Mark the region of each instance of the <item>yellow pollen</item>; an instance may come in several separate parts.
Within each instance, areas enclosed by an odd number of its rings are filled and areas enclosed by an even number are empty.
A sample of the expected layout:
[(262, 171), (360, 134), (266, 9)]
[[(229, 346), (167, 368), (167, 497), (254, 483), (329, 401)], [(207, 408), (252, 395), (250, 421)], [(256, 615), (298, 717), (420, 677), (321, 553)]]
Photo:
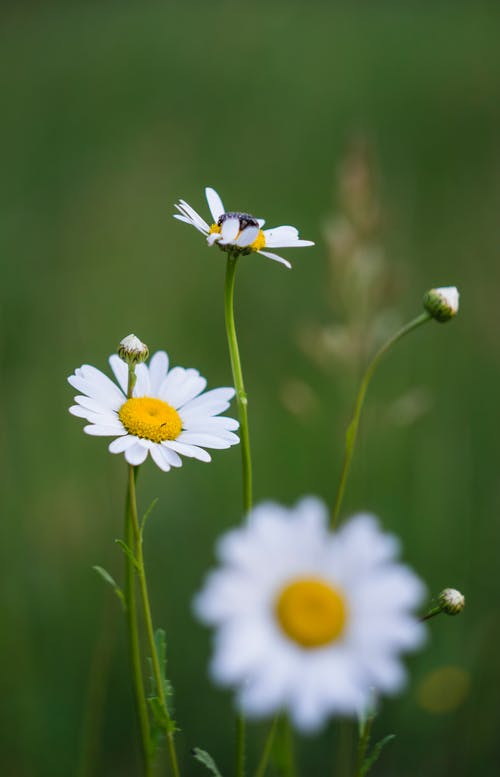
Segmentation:
[(217, 234), (221, 233), (221, 227), (217, 224), (215, 223), (211, 225), (209, 229), (209, 233), (212, 234), (217, 233)]
[(288, 637), (304, 648), (308, 649), (321, 647), (334, 641), (342, 635), (347, 621), (347, 607), (343, 593), (322, 580), (311, 578), (302, 578), (294, 581), (283, 588), (276, 601), (275, 610), (277, 618), (282, 629)]
[(165, 402), (157, 398), (142, 397), (128, 399), (121, 407), (118, 414), (121, 421), (129, 433), (138, 437), (150, 440), (157, 443), (166, 440), (173, 440), (177, 438), (182, 430), (182, 422), (176, 410)]
[(259, 230), (259, 232), (255, 240), (250, 246), (250, 248), (254, 251), (258, 251), (265, 247), (266, 243), (264, 234), (262, 230)]

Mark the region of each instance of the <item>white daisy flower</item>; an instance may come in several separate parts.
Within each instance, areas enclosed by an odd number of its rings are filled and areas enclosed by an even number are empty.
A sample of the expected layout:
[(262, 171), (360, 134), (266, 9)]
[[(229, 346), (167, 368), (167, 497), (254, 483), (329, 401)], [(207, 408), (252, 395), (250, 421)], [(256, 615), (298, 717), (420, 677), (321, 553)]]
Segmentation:
[(271, 248), (288, 248), (312, 246), (315, 242), (299, 239), (297, 229), (292, 226), (281, 226), (271, 229), (262, 230), (266, 220), (256, 218), (248, 213), (240, 212), (226, 212), (220, 197), (214, 189), (207, 187), (205, 193), (213, 221), (210, 226), (189, 204), (182, 199), (175, 206), (180, 213), (174, 214), (175, 218), (191, 225), (207, 237), (207, 241), (210, 246), (216, 243), (223, 250), (234, 255), (248, 255), (254, 251), (291, 268), (291, 264), (285, 259), (265, 249)]
[(204, 588), (195, 601), (195, 611), (202, 621), (217, 628), (211, 671), (216, 683), (236, 687), (238, 705), (247, 716), (262, 717), (286, 710), (296, 727), (307, 732), (320, 728), (331, 714), (347, 715), (358, 714), (368, 707), (373, 689), (390, 694), (401, 689), (406, 673), (398, 655), (421, 645), (426, 630), (412, 613), (424, 596), (424, 585), (408, 567), (394, 561), (400, 547), (395, 537), (381, 532), (373, 515), (359, 514), (334, 534), (328, 528), (328, 511), (322, 502), (310, 496), (289, 509), (273, 503), (265, 503), (252, 510), (245, 526), (225, 534), (217, 545), (222, 567), (209, 575)]
[(212, 459), (205, 448), (224, 449), (239, 443), (239, 438), (234, 432), (240, 424), (234, 419), (218, 415), (228, 408), (235, 393), (234, 388), (218, 388), (204, 393), (207, 382), (197, 370), (174, 367), (169, 370), (168, 356), (163, 350), (152, 355), (149, 365), (141, 363), (135, 367), (136, 381), (132, 398), (127, 398), (128, 366), (116, 353), (108, 359), (117, 384), (95, 367), (83, 364), (67, 381), (81, 393), (74, 398), (77, 404), (69, 408), (72, 414), (85, 419), (90, 423), (83, 430), (90, 435), (116, 437), (109, 446), (110, 453), (123, 453), (128, 463), (135, 466), (142, 464), (149, 453), (159, 468), (165, 471), (182, 466), (181, 456), (191, 457), (207, 463)]

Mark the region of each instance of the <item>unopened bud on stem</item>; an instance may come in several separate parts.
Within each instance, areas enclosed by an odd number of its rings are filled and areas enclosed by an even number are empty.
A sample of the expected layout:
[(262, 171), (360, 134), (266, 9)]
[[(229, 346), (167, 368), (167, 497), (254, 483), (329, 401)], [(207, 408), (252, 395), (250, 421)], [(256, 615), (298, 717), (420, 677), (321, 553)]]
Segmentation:
[(149, 356), (149, 348), (137, 338), (134, 334), (131, 334), (122, 339), (118, 347), (117, 352), (120, 358), (130, 366), (132, 366), (144, 362)]
[(429, 290), (425, 295), (423, 301), (423, 305), (426, 311), (436, 320), (442, 323), (450, 320), (456, 315), (459, 309), (459, 293), (457, 287), (452, 286), (448, 287), (442, 287)]
[(465, 606), (465, 598), (463, 594), (456, 589), (446, 588), (440, 593), (438, 601), (442, 611), (443, 612), (449, 615), (456, 615), (461, 613)]

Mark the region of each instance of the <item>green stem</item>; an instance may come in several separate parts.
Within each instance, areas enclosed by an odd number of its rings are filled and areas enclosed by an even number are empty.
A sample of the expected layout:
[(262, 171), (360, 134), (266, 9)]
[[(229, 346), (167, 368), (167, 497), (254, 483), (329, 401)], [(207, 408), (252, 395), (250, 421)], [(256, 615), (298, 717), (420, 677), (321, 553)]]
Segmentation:
[[(237, 257), (230, 254), (227, 261), (224, 297), (225, 321), (232, 373), (236, 392), (240, 425), (240, 435), (242, 462), (243, 508), (245, 515), (249, 512), (252, 506), (252, 468), (248, 416), (248, 399), (245, 389), (235, 325), (234, 314), (234, 292)], [(245, 720), (242, 714), (238, 713), (236, 723), (236, 777), (245, 777)]]
[(344, 458), (332, 515), (331, 525), (333, 529), (337, 522), (354, 451), (362, 408), (368, 387), (372, 377), (381, 359), (388, 350), (405, 335), (431, 319), (431, 315), (425, 312), (405, 325), (380, 348), (366, 369), (360, 385), (356, 399), (352, 418), (346, 432)]
[[(140, 648), (137, 618), (137, 608), (135, 590), (135, 571), (132, 559), (125, 555), (126, 570), (125, 575), (125, 587), (126, 617), (128, 629), (130, 655), (137, 712), (139, 720), (145, 774), (149, 777), (152, 773), (151, 756), (151, 742), (149, 721), (145, 697), (143, 676), (140, 655)], [(130, 477), (127, 492), (125, 519), (125, 543), (129, 548), (133, 548), (134, 540), (133, 517), (133, 509), (132, 504), (135, 492), (135, 482), (134, 475), (131, 476), (134, 481), (133, 490), (130, 485)]]
[(135, 557), (137, 564), (137, 571), (141, 596), (146, 633), (152, 664), (154, 679), (164, 721), (163, 728), (168, 749), (173, 777), (179, 777), (179, 771), (174, 740), (174, 725), (167, 707), (164, 689), (162, 674), (155, 641), (144, 560), (142, 545), (142, 535), (138, 517), (135, 486), (135, 466), (129, 465), (129, 486)]
[(252, 470), (248, 418), (248, 401), (244, 383), (234, 318), (234, 292), (237, 257), (229, 255), (227, 263), (225, 286), (225, 320), (232, 372), (235, 387), (238, 406), (240, 426), (240, 434), (242, 458), (243, 494), (243, 507), (246, 514), (252, 507)]
[(360, 732), (357, 755), (357, 765), (355, 777), (363, 777), (363, 771), (367, 750), (369, 743), (372, 729), (376, 714), (372, 713), (364, 720), (360, 728)]
[(434, 607), (425, 615), (423, 616), (418, 619), (422, 622), (430, 619), (435, 616), (443, 612), (441, 605), (438, 605)]
[(256, 771), (254, 777), (264, 777), (272, 750), (276, 732), (278, 725), (279, 717), (276, 716), (268, 733), (261, 758)]
[(293, 732), (289, 720), (286, 716), (281, 716), (278, 726), (280, 730), (279, 732), (277, 752), (279, 760), (278, 767), (280, 774), (284, 777), (296, 777), (296, 773), (293, 740)]

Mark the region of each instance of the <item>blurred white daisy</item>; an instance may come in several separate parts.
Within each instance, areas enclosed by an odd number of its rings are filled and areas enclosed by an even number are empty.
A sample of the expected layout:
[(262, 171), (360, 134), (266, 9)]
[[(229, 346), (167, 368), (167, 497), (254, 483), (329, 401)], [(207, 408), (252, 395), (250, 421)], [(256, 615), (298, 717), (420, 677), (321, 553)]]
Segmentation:
[(239, 438), (234, 432), (239, 426), (237, 420), (218, 415), (227, 409), (235, 392), (233, 388), (219, 388), (203, 393), (207, 383), (197, 370), (175, 367), (169, 370), (169, 361), (166, 352), (160, 351), (153, 355), (148, 366), (139, 363), (135, 368), (136, 380), (132, 398), (127, 398), (128, 366), (116, 353), (108, 359), (117, 384), (95, 367), (83, 364), (67, 381), (81, 393), (74, 398), (77, 404), (69, 408), (72, 414), (86, 419), (89, 423), (83, 430), (90, 435), (116, 437), (109, 446), (110, 453), (124, 453), (128, 463), (136, 466), (142, 464), (149, 453), (159, 468), (165, 471), (182, 465), (181, 455), (208, 462), (212, 459), (205, 448), (224, 449), (239, 443)]
[(289, 269), (292, 265), (285, 259), (267, 250), (269, 248), (288, 248), (312, 246), (315, 242), (299, 239), (297, 229), (292, 226), (281, 226), (271, 229), (262, 230), (265, 221), (243, 212), (226, 212), (220, 197), (214, 189), (207, 187), (205, 193), (213, 221), (210, 226), (189, 204), (182, 199), (175, 206), (179, 212), (174, 217), (193, 226), (203, 234), (207, 236), (207, 241), (210, 246), (216, 243), (223, 250), (234, 255), (246, 255), (256, 252), (283, 264)]
[(328, 528), (328, 511), (322, 502), (311, 497), (302, 500), (291, 510), (274, 503), (261, 504), (249, 514), (246, 526), (223, 535), (217, 547), (222, 567), (211, 573), (195, 602), (196, 613), (202, 621), (217, 628), (211, 671), (216, 683), (237, 688), (238, 705), (247, 716), (262, 717), (286, 710), (296, 727), (307, 732), (320, 728), (331, 714), (348, 715), (359, 714), (368, 706), (374, 690), (391, 694), (404, 685), (405, 671), (398, 655), (421, 645), (426, 631), (412, 611), (423, 600), (424, 586), (409, 568), (395, 561), (400, 545), (394, 536), (382, 533), (374, 516), (360, 513), (334, 534)]

